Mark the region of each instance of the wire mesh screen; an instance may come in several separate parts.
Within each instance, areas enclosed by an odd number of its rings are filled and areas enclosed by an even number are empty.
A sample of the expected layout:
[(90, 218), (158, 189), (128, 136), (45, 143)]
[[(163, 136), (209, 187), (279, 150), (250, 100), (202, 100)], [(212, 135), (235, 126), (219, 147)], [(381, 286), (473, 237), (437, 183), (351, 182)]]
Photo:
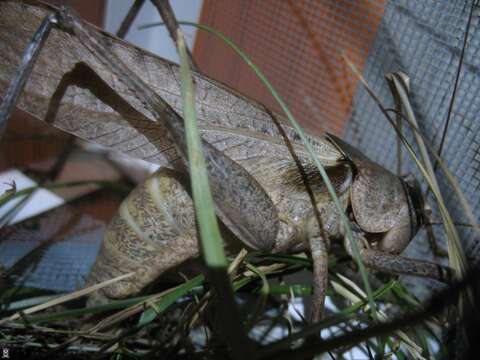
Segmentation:
[[(296, 118), (307, 128), (318, 133), (324, 130), (340, 134), (350, 113), (357, 85), (357, 79), (342, 60), (342, 54), (346, 54), (359, 68), (363, 67), (383, 12), (383, 1), (314, 1), (236, 0), (218, 1), (206, 0), (200, 21), (222, 31), (237, 43), (264, 72), (289, 105)], [(201, 31), (197, 36), (194, 54), (202, 72), (217, 79), (261, 102), (274, 110), (280, 111), (271, 95), (244, 62), (220, 41), (207, 33)]]
[[(314, 131), (329, 130), (340, 134), (374, 160), (394, 171), (396, 167), (396, 140), (394, 132), (376, 105), (348, 68), (342, 58), (343, 53), (355, 63), (386, 107), (393, 107), (393, 101), (384, 75), (400, 69), (411, 77), (411, 99), (422, 131), (433, 145), (438, 148), (451, 101), (472, 2), (444, 0), (418, 1), (411, 0), (373, 1), (229, 1), (206, 1), (200, 21), (217, 28), (229, 35), (251, 56), (287, 100), (294, 113), (304, 126)], [(442, 156), (468, 198), (477, 218), (480, 214), (480, 185), (479, 122), (476, 118), (480, 104), (477, 94), (480, 89), (479, 69), (480, 59), (479, 8), (474, 8), (457, 91)], [(203, 71), (277, 110), (270, 96), (237, 57), (219, 42), (200, 32), (194, 52)], [(455, 221), (461, 222), (466, 219), (454, 195), (441, 172), (437, 171), (441, 188)], [(427, 259), (434, 256), (422, 231), (407, 249), (407, 255)], [(469, 228), (459, 227), (460, 236), (465, 242), (468, 256), (476, 258), (480, 257), (480, 245)], [(404, 151), (403, 173), (411, 172), (421, 178), (413, 162)], [(442, 243), (440, 226), (434, 226), (433, 231)], [(432, 217), (441, 219), (435, 209)], [(412, 144), (412, 134), (406, 134)], [(432, 196), (427, 201), (434, 205)]]
[[(387, 73), (400, 70), (410, 75), (411, 98), (420, 128), (435, 148), (439, 149), (444, 125), (447, 119), (467, 28), (472, 2), (443, 0), (437, 1), (420, 1), (392, 0), (386, 5), (384, 14), (364, 69), (364, 76), (386, 107), (393, 107), (392, 98), (384, 77)], [(480, 214), (480, 155), (479, 151), (480, 137), (478, 114), (480, 109), (480, 101), (477, 95), (480, 89), (480, 42), (479, 9), (475, 7), (473, 11), (449, 126), (447, 130), (442, 156), (470, 203), (477, 218)], [(345, 132), (346, 139), (364, 151), (368, 156), (392, 170), (396, 167), (396, 138), (393, 130), (364, 88), (359, 87), (355, 97), (352, 115)], [(458, 222), (464, 221), (464, 215), (456, 198), (441, 171), (437, 171), (440, 187), (453, 218)], [(467, 257), (478, 259), (480, 255), (480, 245), (471, 229), (459, 226), (458, 231), (466, 246)], [(424, 258), (432, 257), (425, 235), (420, 233), (407, 250), (407, 255)], [(412, 172), (421, 178), (414, 164), (404, 152), (403, 167), (405, 172)], [(433, 231), (440, 239), (442, 233), (437, 225)], [(428, 203), (434, 204), (433, 196), (429, 196)], [(440, 219), (438, 212), (434, 210), (434, 217)]]

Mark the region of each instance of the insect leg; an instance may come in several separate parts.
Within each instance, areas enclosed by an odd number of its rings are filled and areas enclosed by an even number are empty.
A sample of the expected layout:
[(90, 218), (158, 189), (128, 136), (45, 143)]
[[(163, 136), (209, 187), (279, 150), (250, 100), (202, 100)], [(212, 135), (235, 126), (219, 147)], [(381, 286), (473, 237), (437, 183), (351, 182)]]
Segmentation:
[[(177, 44), (177, 36), (178, 22), (175, 16), (172, 8), (168, 0), (151, 0), (152, 4), (156, 7), (174, 43)], [(145, 1), (146, 0), (135, 0), (116, 33), (117, 37), (124, 38), (128, 32), (132, 24), (139, 12)], [(188, 61), (190, 66), (194, 71), (198, 72), (198, 68), (193, 60), (193, 57), (189, 49), (187, 48)]]
[(365, 265), (379, 271), (391, 274), (401, 274), (417, 276), (430, 278), (441, 282), (448, 283), (452, 281), (453, 277), (452, 269), (435, 263), (421, 260), (412, 259), (398, 255), (394, 255), (371, 249), (365, 249), (361, 251), (362, 260), (364, 261)]
[(325, 246), (326, 242), (320, 237), (309, 238), (311, 254), (313, 261), (313, 294), (310, 318), (311, 324), (321, 320), (323, 316), (326, 293), (328, 285), (328, 254), (327, 249)]
[[(336, 231), (340, 226), (339, 217), (335, 211), (333, 202), (329, 202), (325, 204), (316, 204), (317, 213), (309, 221), (307, 227), (309, 234), (308, 241), (313, 262), (313, 289), (312, 306), (310, 316), (311, 324), (321, 320), (323, 316), (326, 293), (328, 285), (328, 253), (330, 245), (330, 236), (333, 236)], [(345, 193), (341, 198), (343, 203), (345, 200)]]
[(57, 23), (56, 15), (52, 14), (44, 18), (44, 19), (31, 40), (22, 57), (21, 63), (14, 77), (4, 95), (4, 99), (0, 107), (0, 140), (6, 128), (8, 120), (15, 105), (30, 75), (36, 60), (48, 36), (53, 25)]
[(404, 216), (402, 219), (400, 219), (398, 224), (387, 232), (383, 238), (383, 239), (379, 241), (378, 248), (382, 252), (391, 254), (396, 255), (402, 253), (408, 245), (415, 234), (415, 229), (412, 225), (409, 217)]
[(428, 225), (425, 225), (428, 243), (431, 250), (434, 255), (434, 256), (441, 257), (448, 257), (448, 253), (447, 251), (443, 249), (434, 233), (432, 226), (430, 224), (426, 224)]
[[(361, 234), (357, 232), (354, 235), (354, 239), (359, 245), (360, 255), (364, 264), (371, 269), (390, 274), (400, 274), (424, 277), (430, 278), (442, 282), (449, 283), (453, 278), (453, 274), (450, 268), (431, 262), (404, 257), (400, 255), (392, 254), (377, 250), (368, 248), (364, 245), (366, 242)], [(347, 239), (345, 239), (345, 248), (351, 257), (355, 256)]]

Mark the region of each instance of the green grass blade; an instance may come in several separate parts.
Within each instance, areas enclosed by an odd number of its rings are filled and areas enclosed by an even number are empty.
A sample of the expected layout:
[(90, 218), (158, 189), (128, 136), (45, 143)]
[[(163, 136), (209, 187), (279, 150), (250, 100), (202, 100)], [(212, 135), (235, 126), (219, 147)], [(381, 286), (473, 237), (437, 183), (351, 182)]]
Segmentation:
[(154, 320), (157, 316), (159, 314), (167, 309), (171, 305), (181, 297), (188, 294), (190, 291), (204, 282), (204, 275), (199, 275), (194, 278), (179, 286), (176, 290), (171, 292), (167, 294), (158, 301), (149, 305), (151, 306), (143, 312), (139, 320), (137, 325), (141, 327), (146, 325)]
[(186, 135), (192, 191), (194, 203), (201, 239), (201, 245), (206, 264), (212, 268), (226, 268), (228, 264), (223, 248), (223, 244), (215, 213), (213, 199), (211, 194), (201, 140), (196, 120), (194, 91), (192, 78), (186, 59), (188, 59), (186, 53), (184, 44), (180, 34), (178, 48), (181, 61), (180, 66), (180, 74)]
[(196, 120), (194, 88), (191, 72), (188, 63), (188, 57), (182, 32), (178, 29), (178, 51), (180, 59), (180, 77), (187, 146), (187, 151), (194, 204), (200, 236), (202, 253), (208, 268), (209, 279), (215, 287), (219, 300), (219, 312), (226, 320), (223, 324), (223, 329), (226, 333), (226, 338), (232, 349), (231, 353), (235, 358), (256, 357), (250, 341), (246, 335), (240, 315), (236, 306), (229, 276), (227, 272), (228, 262), (223, 249), (223, 243), (216, 217), (206, 169), (206, 163), (202, 147), (201, 139)]
[(106, 304), (97, 305), (89, 307), (69, 310), (62, 311), (51, 313), (35, 315), (28, 317), (29, 322), (33, 324), (44, 323), (50, 323), (56, 321), (63, 321), (70, 318), (74, 317), (78, 317), (88, 315), (104, 313), (109, 311), (123, 309), (137, 304), (149, 298), (151, 296), (143, 296), (122, 300), (115, 300), (110, 302)]
[(269, 294), (274, 295), (288, 295), (292, 294), (296, 296), (300, 296), (300, 297), (312, 295), (313, 291), (312, 286), (308, 285), (295, 284), (291, 285), (271, 285), (269, 289)]

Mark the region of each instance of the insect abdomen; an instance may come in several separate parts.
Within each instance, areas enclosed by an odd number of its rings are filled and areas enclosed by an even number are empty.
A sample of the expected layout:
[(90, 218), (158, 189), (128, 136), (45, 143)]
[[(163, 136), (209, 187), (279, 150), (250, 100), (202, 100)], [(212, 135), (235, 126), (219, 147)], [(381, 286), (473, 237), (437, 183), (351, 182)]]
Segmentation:
[(103, 245), (87, 281), (87, 286), (97, 283), (131, 272), (136, 273), (133, 277), (120, 281), (101, 290), (109, 298), (121, 298), (135, 294), (167, 270), (185, 261), (198, 255), (198, 244), (196, 238), (195, 219), (192, 201), (181, 180), (180, 176), (174, 171), (167, 169), (161, 169), (132, 191), (122, 203), (118, 212), (112, 220), (105, 233)]

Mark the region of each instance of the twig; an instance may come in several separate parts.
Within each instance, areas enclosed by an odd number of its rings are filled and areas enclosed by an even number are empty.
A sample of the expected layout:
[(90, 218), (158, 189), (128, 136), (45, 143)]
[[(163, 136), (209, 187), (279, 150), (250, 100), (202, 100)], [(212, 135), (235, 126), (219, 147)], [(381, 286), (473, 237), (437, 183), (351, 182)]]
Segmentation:
[(129, 11), (123, 20), (119, 28), (116, 33), (116, 36), (123, 39), (127, 33), (141, 8), (142, 7), (145, 0), (135, 0), (135, 3), (130, 7)]
[[(169, 1), (170, 0), (151, 0), (153, 4), (157, 9), (160, 13), (161, 17), (165, 24), (170, 36), (174, 42), (178, 48), (178, 41), (177, 30), (179, 29), (179, 25)], [(186, 48), (187, 56), (189, 65), (192, 70), (196, 72), (200, 72), (195, 62), (192, 54), (188, 48)]]

